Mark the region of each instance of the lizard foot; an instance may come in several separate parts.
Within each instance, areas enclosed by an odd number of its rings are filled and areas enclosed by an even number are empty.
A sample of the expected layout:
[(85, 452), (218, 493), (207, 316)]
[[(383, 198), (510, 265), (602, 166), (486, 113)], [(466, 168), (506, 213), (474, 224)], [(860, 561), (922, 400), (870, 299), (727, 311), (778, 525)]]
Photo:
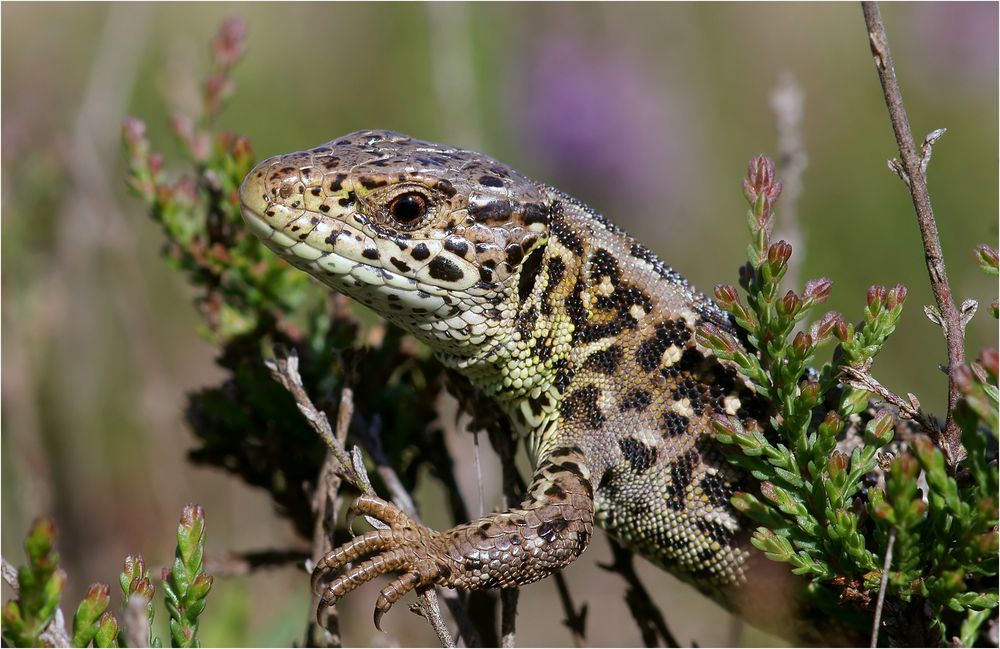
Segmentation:
[(440, 542), (441, 535), (433, 530), (417, 523), (395, 505), (376, 497), (363, 495), (355, 500), (348, 509), (348, 522), (360, 514), (370, 516), (388, 525), (388, 529), (376, 529), (358, 536), (324, 556), (316, 565), (312, 574), (313, 591), (317, 593), (320, 583), (358, 559), (369, 556), (367, 560), (355, 564), (334, 578), (323, 590), (317, 612), (317, 619), (326, 608), (332, 606), (341, 598), (365, 583), (381, 575), (391, 572), (403, 573), (381, 591), (375, 605), (374, 624), (381, 631), (380, 620), (396, 601), (415, 588), (424, 588), (436, 583), (446, 584), (451, 572), (447, 564), (452, 561)]

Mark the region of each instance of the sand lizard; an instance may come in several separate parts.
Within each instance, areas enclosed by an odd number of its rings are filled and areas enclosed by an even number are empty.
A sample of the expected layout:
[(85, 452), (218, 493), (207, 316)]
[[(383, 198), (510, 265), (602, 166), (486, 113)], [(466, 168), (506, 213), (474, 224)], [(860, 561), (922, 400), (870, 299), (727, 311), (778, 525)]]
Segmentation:
[(389, 530), (367, 532), (329, 554), (316, 569), (316, 577), (335, 576), (322, 594), (327, 606), (373, 577), (392, 572), (400, 575), (380, 592), (375, 623), (405, 592), (432, 584), (468, 589), (506, 587), (534, 582), (569, 564), (587, 548), (595, 523), (638, 553), (733, 608), (746, 607), (739, 601), (752, 567), (765, 563), (748, 542), (749, 530), (729, 499), (750, 480), (725, 461), (709, 423), (717, 412), (753, 419), (765, 416), (762, 403), (733, 370), (696, 342), (694, 328), (705, 321), (733, 329), (727, 314), (634, 239), (582, 203), (487, 156), (386, 131), (353, 132), (316, 148), (264, 160), (249, 173), (241, 188), (242, 211), (250, 228), (273, 251), (335, 290), (355, 298), (426, 343), (446, 366), (454, 368), (507, 413), (515, 431), (524, 439), (536, 468), (523, 505), (439, 533), (414, 523), (390, 503), (364, 496), (352, 506), (353, 512), (372, 515), (389, 524)]

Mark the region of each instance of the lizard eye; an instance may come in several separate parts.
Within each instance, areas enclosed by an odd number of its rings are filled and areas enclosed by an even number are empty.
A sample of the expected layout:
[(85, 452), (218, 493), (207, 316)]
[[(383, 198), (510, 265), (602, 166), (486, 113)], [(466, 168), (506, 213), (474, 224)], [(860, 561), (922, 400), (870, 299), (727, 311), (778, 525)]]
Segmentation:
[(416, 192), (408, 192), (400, 195), (394, 198), (389, 206), (389, 212), (393, 219), (402, 224), (407, 225), (412, 225), (426, 214), (428, 206), (427, 198), (421, 194)]

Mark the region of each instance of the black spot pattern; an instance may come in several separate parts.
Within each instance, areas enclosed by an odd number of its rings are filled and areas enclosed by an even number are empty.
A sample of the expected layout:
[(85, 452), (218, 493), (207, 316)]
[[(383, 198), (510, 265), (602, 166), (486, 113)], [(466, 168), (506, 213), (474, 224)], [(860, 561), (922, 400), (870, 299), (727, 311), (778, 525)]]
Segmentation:
[(455, 263), (448, 259), (438, 256), (433, 259), (428, 266), (429, 273), (431, 277), (439, 280), (451, 282), (457, 281), (463, 277), (463, 272)]
[(656, 326), (654, 336), (640, 343), (636, 355), (636, 359), (641, 368), (646, 371), (651, 371), (659, 367), (663, 352), (671, 345), (683, 346), (691, 337), (691, 332), (682, 320), (670, 320)]
[(685, 509), (685, 492), (687, 487), (692, 481), (699, 457), (696, 451), (690, 450), (678, 459), (669, 464), (670, 479), (667, 484), (666, 493), (666, 505), (677, 512)]
[(606, 374), (613, 374), (617, 369), (622, 359), (623, 351), (619, 345), (615, 344), (608, 347), (607, 349), (594, 352), (588, 357), (584, 363), (584, 368), (589, 369)]
[(629, 463), (634, 473), (640, 475), (654, 465), (656, 461), (657, 453), (656, 448), (652, 447), (633, 437), (624, 437), (617, 442), (625, 458)]
[(560, 406), (560, 413), (567, 421), (575, 423), (583, 422), (593, 429), (599, 428), (606, 419), (601, 412), (597, 402), (600, 392), (595, 385), (587, 385), (567, 395), (563, 400)]

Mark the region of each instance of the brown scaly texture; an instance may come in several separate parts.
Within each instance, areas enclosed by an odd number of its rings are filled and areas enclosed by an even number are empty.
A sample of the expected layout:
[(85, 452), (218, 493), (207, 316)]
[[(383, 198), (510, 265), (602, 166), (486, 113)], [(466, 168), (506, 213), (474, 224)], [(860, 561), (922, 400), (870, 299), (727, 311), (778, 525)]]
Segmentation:
[(432, 584), (469, 589), (502, 587), (534, 582), (569, 564), (587, 548), (595, 522), (630, 548), (731, 607), (747, 612), (761, 599), (747, 585), (756, 569), (784, 577), (783, 569), (762, 559), (747, 542), (749, 529), (729, 501), (733, 491), (753, 486), (723, 458), (711, 427), (712, 415), (725, 412), (746, 419), (767, 417), (760, 402), (735, 373), (695, 342), (694, 327), (707, 321), (732, 329), (726, 314), (638, 242), (581, 203), (486, 156), (385, 131), (365, 131), (347, 135), (316, 148), (265, 160), (246, 177), (240, 193), (247, 225), (274, 251), (336, 290), (357, 299), (426, 342), (443, 362), (466, 376), (481, 394), (494, 400), (508, 416), (536, 464), (532, 484), (521, 508), (485, 517), (440, 533), (415, 524), (391, 504), (364, 496), (353, 509), (386, 521), (390, 530), (368, 532), (330, 553), (314, 571), (314, 583), (336, 575), (323, 593), (326, 606), (372, 578), (389, 572), (402, 574), (383, 590), (376, 606), (376, 620), (407, 591)]

